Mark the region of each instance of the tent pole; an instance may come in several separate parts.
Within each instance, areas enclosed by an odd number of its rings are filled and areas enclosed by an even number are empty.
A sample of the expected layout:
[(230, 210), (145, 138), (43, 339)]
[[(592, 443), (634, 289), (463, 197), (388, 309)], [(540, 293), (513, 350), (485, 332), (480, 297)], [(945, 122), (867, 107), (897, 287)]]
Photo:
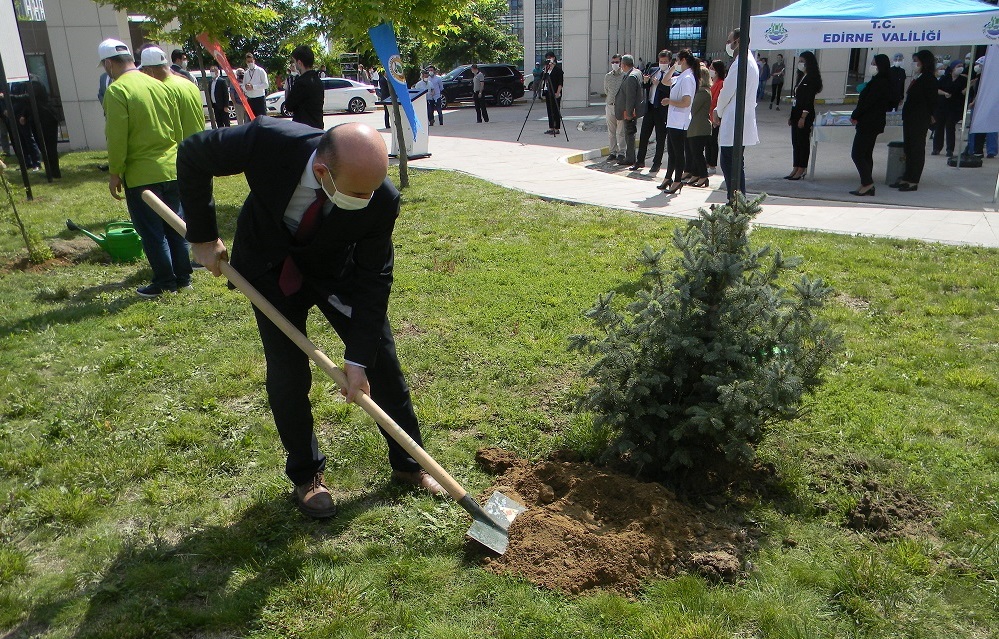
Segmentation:
[[(736, 109), (734, 127), (732, 167), (731, 174), (727, 177), (733, 184), (726, 184), (728, 191), (733, 194), (737, 191), (741, 191), (741, 178), (744, 168), (744, 135), (746, 111), (747, 107), (746, 97), (750, 32), (750, 0), (741, 0), (741, 7), (739, 48), (738, 52), (739, 62), (737, 70)], [(755, 103), (756, 87), (753, 87)]]
[[(956, 164), (956, 168), (959, 170), (962, 164), (961, 159), (964, 154), (964, 141), (966, 128), (970, 127), (967, 116), (971, 87), (971, 70), (974, 64), (973, 58), (970, 64), (966, 64), (966, 70), (967, 75), (964, 105), (962, 115), (962, 125), (959, 134)], [(974, 45), (971, 45), (972, 58), (974, 54)]]

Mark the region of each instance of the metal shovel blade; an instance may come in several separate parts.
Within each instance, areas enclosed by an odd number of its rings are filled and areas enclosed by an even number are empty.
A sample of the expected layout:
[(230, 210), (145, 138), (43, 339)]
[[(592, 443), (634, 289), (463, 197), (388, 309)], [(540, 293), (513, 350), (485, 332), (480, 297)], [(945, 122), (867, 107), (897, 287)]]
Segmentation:
[(467, 536), (475, 540), (499, 554), (504, 554), (508, 548), (509, 542), (508, 528), (518, 515), (528, 509), (524, 506), (499, 492), (494, 492), (483, 509), (485, 517), (473, 516), (473, 523), (467, 532)]

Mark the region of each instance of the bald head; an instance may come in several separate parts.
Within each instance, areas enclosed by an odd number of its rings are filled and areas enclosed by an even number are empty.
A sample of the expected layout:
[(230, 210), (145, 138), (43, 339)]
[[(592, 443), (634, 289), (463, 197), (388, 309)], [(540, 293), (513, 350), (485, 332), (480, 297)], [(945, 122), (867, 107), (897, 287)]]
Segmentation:
[(331, 128), (321, 139), (313, 166), (314, 174), (322, 182), (328, 174), (340, 192), (353, 197), (370, 197), (381, 185), (387, 176), (388, 164), (388, 152), (381, 135), (372, 127), (359, 123), (348, 123)]

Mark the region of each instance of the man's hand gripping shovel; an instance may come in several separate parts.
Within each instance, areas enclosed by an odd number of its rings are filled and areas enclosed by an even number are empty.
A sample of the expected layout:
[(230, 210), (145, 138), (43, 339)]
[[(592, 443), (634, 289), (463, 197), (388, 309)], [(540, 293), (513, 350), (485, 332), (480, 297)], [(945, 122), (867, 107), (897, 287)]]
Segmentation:
[[(527, 507), (498, 492), (494, 492), (484, 508), (389, 416), (367, 394), (359, 393), (354, 401), (380, 425), (392, 438), (402, 446), (423, 469), (442, 485), (449, 495), (472, 516), (473, 523), (467, 532), (469, 537), (500, 554), (506, 551), (509, 541), (508, 529), (512, 521)], [(225, 260), (219, 262), (221, 273), (296, 344), (322, 370), (342, 389), (348, 388), (346, 375), (304, 334), (295, 327), (265, 298)], [(151, 191), (143, 191), (142, 198), (182, 236), (186, 235), (186, 223)]]

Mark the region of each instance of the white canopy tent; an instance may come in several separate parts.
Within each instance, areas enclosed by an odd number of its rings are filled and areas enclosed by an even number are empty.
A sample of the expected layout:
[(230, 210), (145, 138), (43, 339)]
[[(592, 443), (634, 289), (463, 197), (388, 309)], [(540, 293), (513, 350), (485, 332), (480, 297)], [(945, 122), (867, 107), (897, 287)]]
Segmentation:
[[(999, 7), (979, 0), (934, 0), (930, 2), (914, 2), (910, 0), (801, 0), (774, 12), (750, 17), (750, 42), (752, 47), (793, 49), (918, 47), (925, 48), (999, 43)], [(999, 78), (999, 64), (985, 65), (984, 73)], [(995, 194), (999, 195), (999, 175)]]

